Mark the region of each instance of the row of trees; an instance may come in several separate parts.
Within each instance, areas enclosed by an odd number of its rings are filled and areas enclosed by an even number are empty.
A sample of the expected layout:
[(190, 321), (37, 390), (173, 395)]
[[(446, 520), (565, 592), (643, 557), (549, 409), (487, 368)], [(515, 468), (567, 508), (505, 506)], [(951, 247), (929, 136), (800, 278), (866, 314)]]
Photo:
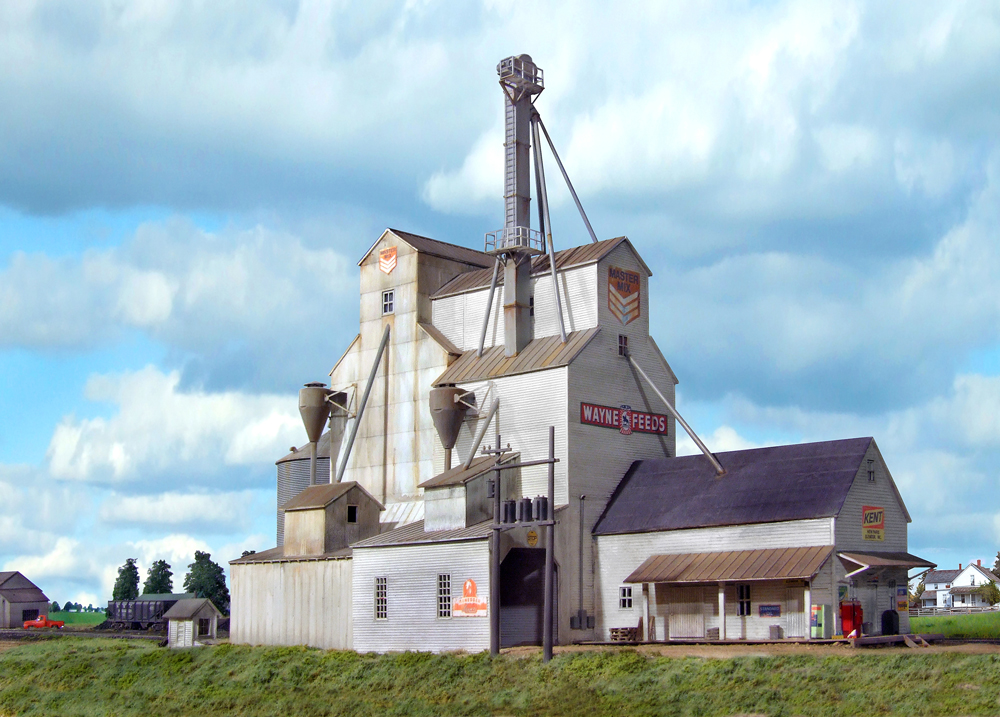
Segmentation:
[[(209, 552), (196, 551), (194, 562), (188, 565), (189, 570), (184, 579), (183, 586), (185, 592), (191, 593), (200, 598), (209, 598), (221, 612), (228, 615), (230, 599), (223, 568), (212, 560)], [(113, 590), (112, 600), (135, 600), (139, 595), (139, 572), (134, 558), (129, 558), (119, 570)], [(173, 587), (171, 566), (164, 560), (157, 560), (148, 569), (146, 579), (143, 584), (142, 595), (172, 593)]]
[(85, 612), (97, 612), (101, 611), (101, 608), (96, 608), (91, 604), (84, 606), (80, 603), (74, 603), (70, 600), (60, 607), (60, 604), (56, 601), (52, 601), (50, 608), (50, 612), (68, 611)]

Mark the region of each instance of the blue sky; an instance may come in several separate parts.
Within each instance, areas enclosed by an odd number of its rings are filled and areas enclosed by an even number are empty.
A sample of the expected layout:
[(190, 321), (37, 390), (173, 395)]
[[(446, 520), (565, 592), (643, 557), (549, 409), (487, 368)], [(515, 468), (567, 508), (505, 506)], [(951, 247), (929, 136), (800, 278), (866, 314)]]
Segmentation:
[[(651, 330), (680, 378), (678, 407), (714, 449), (874, 435), (911, 511), (910, 550), (945, 566), (994, 557), (1000, 548), (1000, 109), (1000, 10), (988, 3), (780, 2), (573, 3), (297, 2), (134, 3), (24, 0), (0, 5), (0, 423), (0, 569), (21, 569), (55, 599), (102, 603), (124, 558), (167, 559), (180, 577), (198, 548), (223, 561), (274, 543), (274, 460), (305, 440), (294, 401), (301, 383), (323, 378), (356, 332), (357, 259), (387, 225), (475, 248), (502, 222), (502, 107), (494, 66), (504, 56), (528, 51), (545, 71), (547, 88), (537, 104), (601, 238), (627, 234), (653, 269)], [(556, 246), (567, 247), (588, 239), (565, 189), (550, 183)]]

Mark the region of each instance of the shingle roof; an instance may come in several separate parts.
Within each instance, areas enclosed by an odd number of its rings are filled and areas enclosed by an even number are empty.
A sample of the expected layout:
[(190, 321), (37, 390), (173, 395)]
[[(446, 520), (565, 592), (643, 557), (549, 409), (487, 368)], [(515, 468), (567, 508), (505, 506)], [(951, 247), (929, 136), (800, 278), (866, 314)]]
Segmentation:
[[(388, 227), (386, 231), (390, 232), (419, 252), (479, 267), (492, 267), (495, 261), (493, 257), (482, 252), (462, 246), (452, 244)], [(385, 234), (379, 236), (379, 238), (358, 262), (359, 267)]]
[(410, 544), (449, 542), (484, 539), (489, 536), (492, 530), (492, 521), (488, 520), (469, 527), (456, 529), (427, 532), (424, 531), (424, 521), (420, 520), (400, 527), (385, 533), (362, 540), (352, 545), (354, 549)]
[(718, 478), (705, 456), (699, 455), (634, 462), (619, 485), (594, 529), (597, 535), (795, 520), (837, 516), (873, 438), (859, 438), (717, 453), (717, 457), (727, 473)]
[[(622, 236), (555, 252), (556, 266), (559, 271), (568, 268), (598, 261), (624, 242), (628, 242), (627, 237)], [(433, 294), (431, 298), (435, 299), (488, 287), (492, 281), (494, 261), (490, 256), (490, 262), (485, 269), (466, 272), (448, 282)], [(533, 257), (531, 271), (532, 275), (548, 273), (550, 269), (547, 253)], [(498, 286), (503, 286), (503, 271), (498, 276)], [(651, 274), (646, 266), (647, 273)]]
[(925, 584), (930, 583), (950, 583), (960, 574), (961, 570), (931, 570), (924, 576), (923, 581)]
[(520, 374), (568, 365), (572, 362), (600, 330), (600, 326), (568, 333), (567, 342), (563, 344), (559, 335), (532, 339), (517, 356), (505, 357), (505, 348), (502, 344), (485, 349), (481, 357), (477, 357), (477, 350), (466, 351), (447, 368), (434, 382), (434, 386), (464, 383)]

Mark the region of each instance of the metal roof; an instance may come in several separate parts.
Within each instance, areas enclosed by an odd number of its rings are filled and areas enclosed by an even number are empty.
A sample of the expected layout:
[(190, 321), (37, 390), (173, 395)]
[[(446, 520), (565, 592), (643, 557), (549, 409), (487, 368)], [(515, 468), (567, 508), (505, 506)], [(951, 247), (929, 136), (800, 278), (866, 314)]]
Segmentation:
[(936, 564), (905, 552), (870, 552), (840, 551), (838, 556), (857, 564), (872, 567), (904, 567), (908, 568), (923, 567), (935, 567)]
[(837, 516), (873, 438), (850, 439), (715, 453), (727, 473), (718, 477), (703, 454), (634, 462), (616, 489), (593, 531), (596, 535), (643, 532), (808, 519)]
[(418, 321), (417, 324), (423, 331), (443, 349), (451, 355), (456, 356), (460, 356), (463, 352), (452, 342), (436, 327), (432, 323)]
[(389, 232), (419, 252), (458, 262), (481, 267), (492, 267), (495, 261), (493, 257), (483, 252), (465, 247), (444, 242), (388, 227), (379, 237), (359, 261), (358, 266), (362, 264), (381, 239)]
[(502, 344), (485, 349), (480, 358), (475, 350), (466, 351), (445, 370), (434, 382), (434, 386), (464, 383), (520, 374), (569, 365), (600, 330), (600, 326), (573, 332), (567, 334), (567, 342), (563, 344), (559, 335), (533, 339), (517, 356), (505, 357), (505, 348)]
[(29, 603), (50, 602), (47, 597), (38, 587), (30, 588), (13, 588), (7, 589), (0, 587), (0, 597), (2, 597), (9, 603), (16, 604)]
[(806, 547), (660, 555), (655, 555), (648, 558), (625, 579), (625, 583), (669, 583), (678, 584), (791, 579), (808, 579), (816, 574), (832, 553), (834, 545)]
[(338, 560), (351, 558), (352, 552), (350, 547), (316, 555), (300, 556), (285, 556), (283, 546), (253, 553), (234, 560), (229, 561), (229, 565), (240, 564), (294, 562), (308, 562), (326, 560)]
[(324, 508), (345, 494), (353, 488), (357, 487), (384, 511), (384, 506), (359, 484), (353, 480), (344, 482), (319, 484), (307, 487), (280, 508), (286, 512), (300, 510)]
[(223, 615), (209, 598), (195, 598), (193, 599), (183, 599), (174, 604), (171, 608), (164, 613), (163, 617), (166, 619), (190, 619), (195, 617), (206, 608), (210, 608), (219, 618)]
[(950, 570), (931, 570), (924, 576), (923, 581), (925, 583), (951, 583), (962, 571), (955, 569)]
[[(310, 460), (310, 453), (308, 449), (309, 444), (307, 443), (302, 446), (293, 450), (287, 455), (276, 461), (276, 465), (295, 460)], [(317, 443), (317, 458), (330, 458), (330, 444), (331, 438), (330, 431), (327, 431), (321, 435), (320, 439)]]
[[(561, 271), (568, 268), (597, 262), (622, 243), (632, 244), (623, 236), (557, 251), (555, 257), (557, 270)], [(494, 263), (491, 261), (486, 269), (465, 272), (452, 279), (434, 293), (431, 298), (435, 299), (489, 287), (492, 279)], [(531, 271), (532, 276), (549, 273), (550, 267), (547, 253), (533, 257)], [(646, 270), (648, 276), (652, 274), (633, 247), (633, 251)], [(498, 286), (503, 286), (503, 271), (498, 276)]]
[(353, 549), (394, 546), (400, 545), (451, 542), (486, 539), (492, 531), (492, 521), (487, 520), (470, 527), (457, 529), (426, 532), (424, 528), (424, 521), (420, 520), (379, 535), (368, 538), (351, 545)]
[[(495, 457), (490, 455), (476, 457), (468, 469), (463, 469), (463, 463), (422, 483), (418, 487), (426, 489), (449, 486), (461, 485), (492, 470), (495, 463)], [(519, 459), (519, 452), (504, 455), (502, 463), (507, 463)]]

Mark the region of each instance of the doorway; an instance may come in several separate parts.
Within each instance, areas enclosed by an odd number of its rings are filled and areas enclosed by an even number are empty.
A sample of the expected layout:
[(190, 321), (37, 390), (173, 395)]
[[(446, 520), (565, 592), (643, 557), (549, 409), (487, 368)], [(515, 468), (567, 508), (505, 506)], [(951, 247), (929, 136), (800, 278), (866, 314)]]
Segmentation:
[[(500, 644), (502, 648), (520, 645), (541, 645), (543, 639), (545, 549), (512, 548), (502, 562), (500, 568)], [(558, 594), (558, 566), (554, 566), (554, 614), (558, 616), (557, 602)], [(557, 643), (557, 616), (553, 626), (553, 640)]]

